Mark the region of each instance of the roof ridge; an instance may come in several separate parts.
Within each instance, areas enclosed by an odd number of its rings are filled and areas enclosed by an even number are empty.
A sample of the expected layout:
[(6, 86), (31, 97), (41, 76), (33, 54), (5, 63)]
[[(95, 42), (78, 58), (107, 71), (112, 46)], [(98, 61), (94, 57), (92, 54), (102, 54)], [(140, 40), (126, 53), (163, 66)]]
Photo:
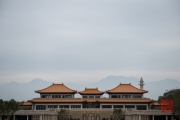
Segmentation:
[(35, 90), (35, 93), (37, 91), (41, 91), (46, 89), (52, 86), (53, 85), (55, 84), (53, 82), (51, 85), (43, 89), (39, 90)]
[(146, 91), (147, 90), (143, 90), (136, 87), (132, 85), (131, 86), (137, 89), (142, 91)]
[(70, 90), (76, 91), (78, 90), (75, 90), (71, 89), (62, 83), (62, 85), (63, 85)]
[(97, 86), (96, 88), (84, 88), (87, 89), (97, 89), (98, 90)]
[(130, 83), (126, 84), (128, 83), (124, 84), (120, 83), (119, 85), (112, 89), (106, 91), (109, 92), (107, 91), (112, 91), (116, 89), (122, 85), (129, 85), (133, 88), (142, 92), (149, 92), (147, 90), (143, 90), (138, 88), (134, 86)]
[(51, 85), (43, 89), (39, 90), (35, 90), (35, 92), (40, 92), (49, 88), (55, 85), (60, 85), (71, 91), (77, 92), (77, 90), (75, 90), (71, 89), (62, 83), (63, 84), (56, 84), (52, 83)]

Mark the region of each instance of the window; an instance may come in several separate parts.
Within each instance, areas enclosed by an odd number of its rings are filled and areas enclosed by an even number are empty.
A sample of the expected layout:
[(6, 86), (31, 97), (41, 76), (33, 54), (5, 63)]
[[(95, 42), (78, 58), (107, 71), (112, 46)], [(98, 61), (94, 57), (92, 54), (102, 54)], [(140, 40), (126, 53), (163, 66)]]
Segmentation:
[(142, 95), (133, 95), (133, 98), (142, 98)]
[(112, 105), (102, 105), (102, 108), (112, 108)]
[(112, 95), (112, 98), (118, 98), (118, 96), (116, 95)]
[(91, 114), (90, 113), (88, 120), (94, 120), (94, 116)]
[(125, 108), (135, 108), (135, 105), (125, 105)]
[(48, 105), (48, 108), (57, 108), (59, 106), (55, 105)]
[(117, 108), (123, 108), (123, 105), (115, 105), (112, 107)]
[(122, 95), (122, 98), (131, 98), (131, 95)]
[(61, 95), (52, 95), (52, 98), (61, 98)]
[(81, 108), (81, 105), (71, 105), (71, 108)]
[(59, 108), (69, 108), (69, 105), (59, 105)]
[(36, 105), (36, 110), (46, 110), (46, 105)]
[(100, 96), (95, 96), (95, 98), (100, 98)]
[(94, 98), (94, 96), (89, 96), (89, 98)]
[(137, 110), (147, 110), (147, 106), (145, 105), (138, 105), (136, 106)]
[(87, 96), (83, 96), (83, 98), (87, 98)]
[(51, 98), (51, 95), (43, 95), (40, 97), (45, 98)]
[(72, 95), (63, 95), (62, 98), (72, 98)]

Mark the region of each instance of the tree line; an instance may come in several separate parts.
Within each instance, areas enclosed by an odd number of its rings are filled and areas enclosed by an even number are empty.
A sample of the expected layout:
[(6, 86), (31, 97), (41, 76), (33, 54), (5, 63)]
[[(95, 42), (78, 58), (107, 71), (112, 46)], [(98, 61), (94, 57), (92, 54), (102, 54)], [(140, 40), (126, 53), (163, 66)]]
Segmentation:
[(14, 114), (18, 109), (19, 111), (19, 107), (20, 103), (16, 101), (13, 99), (12, 99), (8, 101), (9, 100), (4, 100), (0, 99), (0, 119), (2, 116), (6, 116), (7, 120), (10, 120), (10, 118), (13, 114), (14, 116)]
[(166, 93), (162, 96), (159, 96), (158, 101), (159, 102), (162, 100), (172, 100), (173, 102), (172, 115), (175, 117), (179, 117), (180, 119), (180, 89), (176, 90), (173, 90)]

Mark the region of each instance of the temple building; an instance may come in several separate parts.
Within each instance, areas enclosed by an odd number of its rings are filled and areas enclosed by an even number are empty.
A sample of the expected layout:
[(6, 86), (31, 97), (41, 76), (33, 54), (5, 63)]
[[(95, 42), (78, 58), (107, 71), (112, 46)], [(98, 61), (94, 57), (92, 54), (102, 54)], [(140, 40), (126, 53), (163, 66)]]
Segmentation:
[[(20, 110), (15, 113), (14, 119), (22, 118), (28, 120), (59, 120), (61, 119), (57, 112), (64, 108), (67, 112), (67, 118), (72, 120), (108, 120), (106, 119), (113, 120), (113, 110), (119, 108), (123, 110), (124, 118), (122, 119), (129, 120), (160, 120), (158, 119), (170, 120), (171, 113), (164, 113), (159, 110), (154, 110), (152, 106), (155, 106), (154, 101), (149, 98), (145, 98), (143, 95), (149, 91), (143, 89), (143, 80), (141, 77), (140, 82), (140, 88), (134, 87), (131, 83), (127, 84), (123, 84), (121, 83), (113, 88), (109, 90), (105, 91), (101, 91), (97, 88), (86, 88), (82, 91), (73, 90), (62, 83), (62, 84), (53, 84), (48, 87), (41, 90), (36, 90), (35, 92), (40, 94), (40, 98), (34, 98), (23, 103), (23, 107), (27, 110)], [(75, 94), (80, 94), (82, 98), (74, 98)], [(108, 98), (104, 98), (102, 94), (108, 94), (109, 96)]]

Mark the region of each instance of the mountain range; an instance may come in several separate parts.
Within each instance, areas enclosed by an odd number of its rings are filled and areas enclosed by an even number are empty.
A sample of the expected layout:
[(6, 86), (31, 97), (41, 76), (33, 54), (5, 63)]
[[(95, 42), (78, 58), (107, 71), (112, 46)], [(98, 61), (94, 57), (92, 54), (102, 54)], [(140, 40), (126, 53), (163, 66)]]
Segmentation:
[[(0, 85), (0, 99), (8, 100), (10, 99), (14, 99), (20, 101), (24, 101), (41, 96), (33, 91), (41, 89), (48, 87), (53, 83), (51, 82), (45, 81), (41, 79), (35, 79), (31, 81), (30, 82), (24, 83), (11, 82), (7, 84), (3, 85)], [(134, 86), (138, 88), (140, 88), (139, 85), (139, 78), (132, 77), (116, 76), (111, 75), (97, 82), (96, 82), (89, 84), (80, 85), (73, 83), (65, 83), (66, 86), (72, 89), (79, 91), (83, 91), (85, 88), (85, 87), (89, 88), (93, 88), (98, 87), (98, 88), (100, 91), (104, 91), (112, 89), (119, 85), (121, 83), (130, 83)], [(144, 84), (144, 89), (149, 91), (143, 96), (149, 98), (156, 100), (158, 99), (158, 96), (164, 95), (162, 94), (168, 90), (175, 89), (177, 89), (180, 85), (180, 81), (173, 79), (167, 79), (163, 80), (147, 82), (144, 80), (145, 86)], [(80, 97), (79, 93), (74, 96), (76, 97)], [(106, 94), (102, 97), (107, 97), (107, 94)]]

